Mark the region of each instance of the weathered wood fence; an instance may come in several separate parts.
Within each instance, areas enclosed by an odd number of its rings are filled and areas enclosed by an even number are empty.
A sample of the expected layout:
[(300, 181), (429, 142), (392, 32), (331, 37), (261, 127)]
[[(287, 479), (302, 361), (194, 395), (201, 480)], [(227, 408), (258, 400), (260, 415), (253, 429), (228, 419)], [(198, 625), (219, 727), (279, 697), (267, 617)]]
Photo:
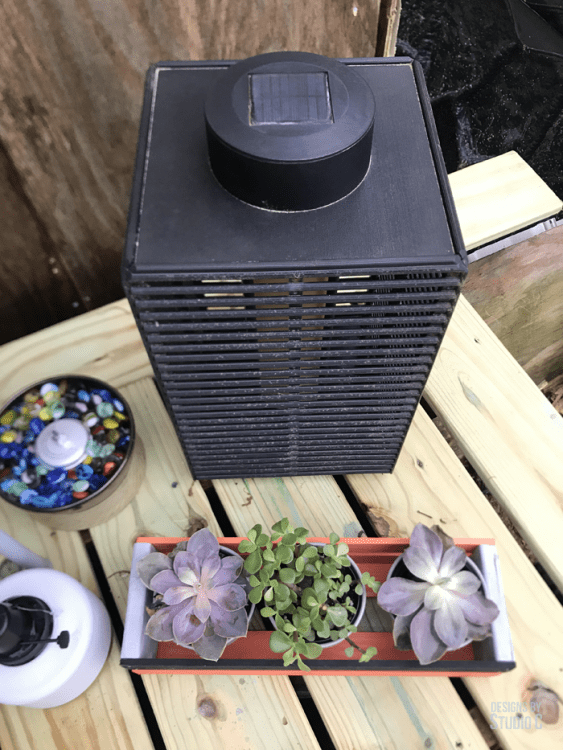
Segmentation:
[(0, 76), (0, 344), (123, 296), (119, 270), (145, 73), (152, 61), (180, 59), (236, 59), (275, 50), (303, 50), (336, 57), (358, 57), (393, 54), (400, 0), (309, 0), (305, 3), (280, 0), (89, 0), (5, 0), (0, 9)]

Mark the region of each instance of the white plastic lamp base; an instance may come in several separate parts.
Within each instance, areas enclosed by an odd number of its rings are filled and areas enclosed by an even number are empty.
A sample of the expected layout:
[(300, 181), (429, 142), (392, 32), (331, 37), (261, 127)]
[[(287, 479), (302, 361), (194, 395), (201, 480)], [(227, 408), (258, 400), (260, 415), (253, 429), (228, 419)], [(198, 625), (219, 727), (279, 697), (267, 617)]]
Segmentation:
[(0, 666), (0, 704), (45, 708), (60, 706), (76, 698), (92, 684), (101, 670), (108, 655), (111, 641), (111, 626), (109, 616), (102, 602), (90, 591), (70, 576), (59, 571), (42, 568), (36, 568), (15, 573), (0, 582), (0, 602), (15, 596), (35, 596), (44, 601), (52, 611), (53, 619), (52, 638), (56, 638), (62, 630), (67, 630), (70, 636), (69, 646), (63, 650), (55, 643), (49, 643), (38, 657), (22, 666)]

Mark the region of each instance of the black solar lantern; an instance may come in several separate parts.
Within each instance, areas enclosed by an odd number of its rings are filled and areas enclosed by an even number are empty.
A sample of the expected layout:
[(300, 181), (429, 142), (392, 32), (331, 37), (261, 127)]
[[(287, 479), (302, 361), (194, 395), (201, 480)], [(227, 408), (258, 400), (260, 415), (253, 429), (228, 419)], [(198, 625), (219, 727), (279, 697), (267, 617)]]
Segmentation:
[(269, 53), (238, 62), (222, 61), (159, 63), (148, 74), (123, 265), (123, 282), (164, 399), (196, 478), (278, 476), (392, 471), (457, 299), (468, 266), (421, 70), (408, 58), (335, 60), (308, 53)]

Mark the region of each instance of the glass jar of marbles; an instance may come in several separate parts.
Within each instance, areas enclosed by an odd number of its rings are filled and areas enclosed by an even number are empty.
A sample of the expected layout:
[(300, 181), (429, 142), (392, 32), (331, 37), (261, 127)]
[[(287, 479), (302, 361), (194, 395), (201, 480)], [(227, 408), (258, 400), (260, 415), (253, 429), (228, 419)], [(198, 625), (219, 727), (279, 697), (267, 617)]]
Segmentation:
[(89, 528), (104, 522), (119, 512), (132, 500), (143, 478), (145, 461), (143, 446), (135, 430), (133, 415), (127, 402), (117, 390), (108, 384), (90, 377), (65, 374), (29, 386), (16, 395), (0, 411), (0, 496), (12, 505), (36, 514), (38, 520), (53, 528), (68, 530)]

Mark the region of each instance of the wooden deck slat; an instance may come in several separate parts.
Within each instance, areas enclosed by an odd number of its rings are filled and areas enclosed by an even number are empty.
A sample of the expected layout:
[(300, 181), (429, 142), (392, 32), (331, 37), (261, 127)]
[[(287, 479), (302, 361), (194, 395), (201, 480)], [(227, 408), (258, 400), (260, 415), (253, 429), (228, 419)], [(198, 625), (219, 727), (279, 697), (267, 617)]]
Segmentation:
[[(153, 750), (153, 745), (129, 675), (119, 665), (119, 648), (114, 634), (108, 659), (96, 680), (81, 696), (62, 706), (45, 710), (4, 705), (0, 705), (0, 743), (3, 750), (73, 750), (86, 747), (90, 750)], [(30, 513), (21, 512), (2, 501), (0, 505), (0, 527), (41, 556), (51, 560), (55, 568), (71, 575), (99, 596), (99, 592), (84, 545), (78, 532), (54, 532), (33, 520)]]
[[(438, 524), (453, 537), (494, 537), (499, 555), (517, 668), (510, 672), (489, 678), (469, 678), (465, 681), (489, 724), (492, 712), (491, 703), (501, 701), (519, 702), (524, 700), (525, 687), (532, 679), (538, 679), (557, 693), (563, 696), (563, 647), (560, 636), (563, 631), (563, 610), (555, 598), (496, 513), (470, 477), (424, 411), (419, 407), (393, 475), (349, 475), (348, 480), (361, 503), (366, 506), (373, 521), (389, 530), (388, 536), (407, 537), (416, 523)], [(560, 748), (563, 737), (563, 717), (557, 723), (539, 730), (507, 729), (495, 732), (506, 750), (548, 750)], [(502, 716), (516, 716), (514, 711)]]
[[(246, 677), (173, 675), (146, 675), (143, 680), (168, 750), (184, 750), (188, 747), (200, 747), (212, 750), (261, 750), (265, 747), (281, 750), (292, 748), (315, 750), (319, 745), (288, 678), (282, 677), (250, 676)], [(193, 522), (202, 519), (215, 534), (221, 531), (199, 482), (193, 480), (171, 423), (152, 380), (147, 377), (121, 389), (133, 409), (137, 427), (147, 453), (146, 479), (132, 504), (108, 523), (91, 529), (91, 533), (122, 618), (125, 614), (128, 580), (133, 541), (139, 536), (185, 536)], [(216, 711), (215, 716), (205, 717), (197, 710), (202, 698), (208, 698), (212, 703), (206, 704)]]
[(512, 518), (541, 563), (563, 591), (563, 428), (563, 421), (532, 381), (469, 304), (462, 298), (456, 308), (424, 393), (435, 410), (442, 418), (485, 483)]
[(449, 175), (450, 183), (466, 248), (473, 249), (557, 214), (562, 209), (562, 202), (546, 184), (516, 152), (512, 151), (497, 157), (478, 163)]
[[(425, 679), (422, 686), (414, 678), (373, 677), (304, 677), (335, 746), (340, 750), (373, 750), (379, 748), (455, 747), (461, 741), (464, 747), (485, 750), (486, 744), (448, 678), (436, 677)], [(333, 530), (341, 536), (357, 537), (362, 528), (332, 476), (275, 479), (217, 480), (213, 482), (236, 533), (243, 534), (257, 522), (269, 530), (275, 521), (286, 515), (294, 525), (304, 525), (315, 536), (327, 535)]]
[(0, 374), (0, 405), (28, 384), (60, 374), (81, 374), (105, 380), (118, 388), (123, 384), (143, 377), (152, 376), (152, 370), (127, 300), (123, 299), (1, 346), (3, 364)]

